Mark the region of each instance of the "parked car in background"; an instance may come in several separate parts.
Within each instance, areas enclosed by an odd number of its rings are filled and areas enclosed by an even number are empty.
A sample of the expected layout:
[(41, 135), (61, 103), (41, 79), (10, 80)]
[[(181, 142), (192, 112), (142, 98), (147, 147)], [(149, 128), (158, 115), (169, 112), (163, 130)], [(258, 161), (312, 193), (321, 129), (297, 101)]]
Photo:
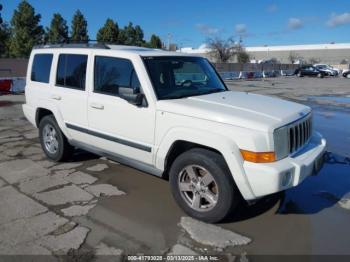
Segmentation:
[(313, 66), (315, 67), (319, 70), (325, 73), (325, 75), (330, 76), (337, 76), (339, 74), (337, 70), (334, 69), (327, 65), (323, 65), (317, 64)]
[(308, 76), (312, 76), (322, 78), (327, 74), (325, 72), (321, 71), (315, 67), (311, 65), (306, 65), (301, 67), (297, 69), (296, 68), (295, 75), (297, 75), (299, 77)]
[(343, 77), (350, 78), (350, 70), (347, 70), (343, 71), (343, 75), (342, 73)]

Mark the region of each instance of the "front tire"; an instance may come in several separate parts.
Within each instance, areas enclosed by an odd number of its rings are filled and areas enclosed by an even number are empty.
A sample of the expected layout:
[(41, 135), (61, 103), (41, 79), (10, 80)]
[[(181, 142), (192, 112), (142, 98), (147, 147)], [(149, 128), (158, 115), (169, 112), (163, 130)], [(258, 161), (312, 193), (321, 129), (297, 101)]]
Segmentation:
[(182, 209), (190, 216), (203, 221), (211, 223), (215, 223), (222, 220), (235, 210), (241, 198), (239, 193), (224, 159), (220, 154), (205, 149), (198, 148), (187, 151), (176, 158), (171, 167), (169, 174), (171, 190), (174, 198)]
[(70, 158), (74, 150), (74, 148), (70, 145), (65, 136), (60, 129), (53, 115), (48, 115), (43, 118), (40, 122), (39, 127), (39, 132), (40, 142), (43, 150), (46, 156), (50, 159), (57, 162), (61, 162), (66, 160)]

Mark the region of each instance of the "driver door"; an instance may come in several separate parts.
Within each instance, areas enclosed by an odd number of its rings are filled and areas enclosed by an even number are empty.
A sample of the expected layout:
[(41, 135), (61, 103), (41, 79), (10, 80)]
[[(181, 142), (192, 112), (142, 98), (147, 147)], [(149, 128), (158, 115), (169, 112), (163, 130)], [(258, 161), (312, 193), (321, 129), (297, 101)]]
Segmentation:
[(151, 165), (153, 160), (152, 155), (154, 141), (155, 113), (155, 108), (145, 105), (138, 106), (131, 104), (119, 96), (119, 88), (131, 88), (130, 92), (142, 92), (142, 87), (134, 67), (132, 61), (124, 58), (107, 56), (101, 56), (96, 54), (94, 57), (94, 77), (93, 86), (88, 99), (88, 121), (92, 139), (95, 146), (111, 153), (143, 162)]

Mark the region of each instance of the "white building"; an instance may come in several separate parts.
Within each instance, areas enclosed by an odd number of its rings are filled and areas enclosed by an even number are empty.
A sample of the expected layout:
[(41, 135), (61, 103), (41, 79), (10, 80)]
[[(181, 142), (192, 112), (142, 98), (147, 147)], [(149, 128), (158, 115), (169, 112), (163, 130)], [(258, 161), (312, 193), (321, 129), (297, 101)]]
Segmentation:
[[(350, 43), (341, 43), (337, 44), (323, 44), (301, 45), (270, 46), (246, 47), (246, 50), (250, 56), (252, 60), (259, 61), (265, 60), (269, 60), (275, 58), (282, 63), (291, 63), (291, 60), (297, 61), (300, 60), (308, 62), (311, 61), (317, 61), (330, 64), (337, 65), (343, 63), (350, 64)], [(203, 44), (199, 49), (187, 48), (183, 48), (179, 51), (187, 53), (200, 54), (209, 58), (207, 54), (211, 51)]]

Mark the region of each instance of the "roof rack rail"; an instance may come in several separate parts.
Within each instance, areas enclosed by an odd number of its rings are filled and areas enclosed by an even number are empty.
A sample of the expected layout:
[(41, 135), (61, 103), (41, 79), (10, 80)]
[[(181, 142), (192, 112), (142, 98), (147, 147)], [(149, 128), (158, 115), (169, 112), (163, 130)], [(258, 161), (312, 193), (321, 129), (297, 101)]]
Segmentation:
[(63, 43), (61, 44), (50, 44), (36, 45), (32, 48), (35, 49), (54, 48), (85, 48), (104, 49), (110, 49), (106, 44), (100, 43)]

